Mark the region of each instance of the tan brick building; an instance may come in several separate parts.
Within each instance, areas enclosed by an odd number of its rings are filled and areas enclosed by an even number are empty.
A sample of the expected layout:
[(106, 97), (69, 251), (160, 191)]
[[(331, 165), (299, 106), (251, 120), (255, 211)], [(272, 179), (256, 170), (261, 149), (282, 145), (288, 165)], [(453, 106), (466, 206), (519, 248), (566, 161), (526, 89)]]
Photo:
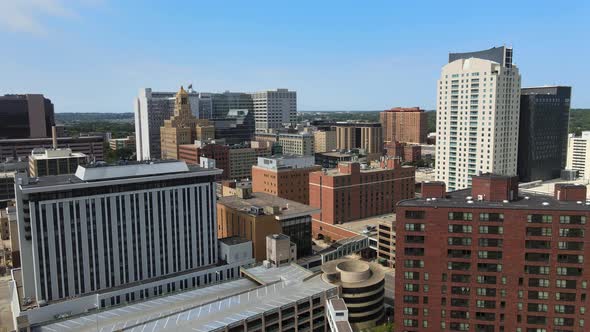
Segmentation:
[(303, 204), (266, 194), (257, 192), (251, 193), (247, 190), (237, 190), (235, 196), (221, 197), (217, 203), (218, 238), (237, 236), (250, 240), (253, 244), (253, 255), (258, 262), (266, 259), (266, 236), (281, 233), (290, 237), (291, 241), (297, 245), (297, 257), (302, 257), (312, 254), (311, 241), (311, 215), (319, 211)]
[(298, 202), (304, 204), (309, 204), (309, 173), (320, 170), (321, 166), (315, 165), (313, 156), (303, 156), (305, 157), (283, 155), (275, 157), (262, 157), (258, 158), (258, 164), (252, 167), (252, 187), (254, 192), (262, 192)]
[(162, 159), (179, 159), (179, 145), (193, 143), (197, 138), (197, 130), (198, 120), (191, 112), (190, 104), (188, 101), (188, 93), (181, 87), (179, 92), (176, 94), (174, 114), (170, 119), (164, 121), (164, 126), (160, 128), (161, 156)]
[(328, 152), (335, 150), (337, 148), (336, 139), (336, 131), (332, 130), (322, 131), (324, 130), (319, 130), (314, 133), (314, 137), (315, 153)]
[(397, 142), (426, 143), (427, 133), (427, 114), (418, 107), (406, 108), (402, 108), (398, 107), (387, 110), (380, 113), (380, 119), (383, 129), (384, 142)]
[(336, 129), (336, 148), (340, 150), (365, 149), (368, 159), (376, 159), (382, 154), (383, 148), (383, 130), (380, 123), (366, 122), (340, 122), (335, 125)]

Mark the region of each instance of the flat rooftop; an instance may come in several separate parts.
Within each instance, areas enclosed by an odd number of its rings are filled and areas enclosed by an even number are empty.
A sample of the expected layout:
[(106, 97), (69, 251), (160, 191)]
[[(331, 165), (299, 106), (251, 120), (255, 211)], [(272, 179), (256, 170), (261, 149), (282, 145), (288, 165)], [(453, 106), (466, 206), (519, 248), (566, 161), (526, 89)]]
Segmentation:
[(335, 151), (331, 151), (333, 152), (329, 152), (317, 153), (317, 154), (330, 157), (337, 157), (339, 158), (352, 157), (356, 155), (351, 153), (346, 153)]
[(347, 222), (340, 224), (334, 224), (333, 226), (345, 229), (361, 235), (370, 236), (368, 237), (376, 238), (377, 229), (373, 231), (369, 232), (365, 232), (368, 226), (374, 226), (376, 229), (380, 222), (395, 222), (396, 218), (396, 213), (388, 213), (390, 214), (379, 215)]
[(216, 285), (153, 299), (137, 303), (104, 310), (91, 314), (77, 317), (34, 328), (33, 331), (113, 331), (117, 330), (150, 332), (155, 331), (209, 331), (224, 327), (281, 307), (337, 287), (322, 280), (321, 276), (294, 265), (289, 265), (284, 267), (270, 268), (258, 267), (246, 270), (246, 272), (268, 279), (269, 283), (261, 285), (247, 278), (231, 281)]
[(250, 242), (250, 240), (237, 236), (230, 236), (232, 237), (228, 237), (219, 239), (217, 240), (227, 245), (235, 245), (243, 243)]
[(245, 199), (240, 198), (237, 196), (228, 196), (218, 199), (218, 203), (239, 211), (250, 214), (251, 208), (262, 208), (270, 206), (275, 206), (279, 207), (280, 212), (274, 216), (278, 220), (287, 219), (307, 215), (315, 214), (320, 212), (320, 210), (303, 204), (276, 196), (260, 192), (253, 192), (251, 198)]
[[(569, 181), (558, 179), (552, 179), (554, 180), (542, 181), (536, 181), (527, 183), (523, 183), (519, 184), (519, 192), (524, 193), (536, 194), (543, 195), (553, 195), (555, 186), (557, 184), (585, 185), (589, 184), (587, 180), (580, 179)], [(590, 189), (587, 192), (587, 198), (590, 199)]]
[(24, 189), (39, 189), (45, 187), (54, 187), (60, 185), (66, 185), (85, 184), (89, 185), (96, 184), (100, 185), (101, 181), (132, 179), (143, 179), (148, 180), (153, 176), (184, 173), (188, 174), (197, 173), (221, 173), (223, 170), (215, 169), (209, 169), (194, 165), (187, 165), (186, 163), (177, 161), (157, 161), (159, 162), (142, 163), (138, 162), (124, 165), (108, 165), (104, 166), (96, 165), (89, 165), (79, 166), (75, 174), (71, 174), (52, 176), (47, 176), (29, 179), (30, 183), (19, 185)]
[(329, 300), (333, 308), (336, 310), (342, 311), (343, 310), (347, 310), (346, 304), (345, 303), (343, 299), (339, 298), (335, 298)]
[(587, 212), (590, 211), (590, 203), (583, 202), (580, 204), (574, 201), (559, 201), (553, 198), (552, 196), (526, 192), (519, 192), (519, 197), (515, 200), (504, 203), (501, 201), (479, 201), (476, 199), (471, 199), (472, 203), (467, 203), (467, 197), (472, 197), (471, 189), (465, 189), (447, 193), (446, 198), (436, 198), (436, 200), (421, 198), (417, 198), (400, 201), (399, 206), (408, 207), (418, 207), (469, 208), (496, 209), (510, 209), (533, 210), (563, 210)]

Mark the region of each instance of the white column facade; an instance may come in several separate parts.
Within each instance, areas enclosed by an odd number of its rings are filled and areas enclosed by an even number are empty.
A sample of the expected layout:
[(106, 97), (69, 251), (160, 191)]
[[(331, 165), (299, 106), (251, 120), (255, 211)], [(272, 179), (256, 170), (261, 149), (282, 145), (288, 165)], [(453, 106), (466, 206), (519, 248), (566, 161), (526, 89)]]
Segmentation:
[[(22, 263), (25, 293), (39, 300), (48, 302), (98, 291), (107, 291), (112, 288), (181, 273), (217, 263), (217, 245), (215, 211), (216, 199), (212, 181), (201, 181), (193, 184), (166, 186), (164, 181), (160, 187), (145, 183), (146, 189), (126, 191), (121, 187), (113, 186), (113, 193), (54, 199), (37, 199), (30, 194), (27, 202), (20, 193), (18, 199), (29, 208), (31, 230), (29, 239), (25, 239), (25, 230), (20, 232), (21, 256), (25, 258)], [(19, 220), (19, 226), (24, 227), (25, 223)], [(60, 196), (48, 195), (54, 198)]]

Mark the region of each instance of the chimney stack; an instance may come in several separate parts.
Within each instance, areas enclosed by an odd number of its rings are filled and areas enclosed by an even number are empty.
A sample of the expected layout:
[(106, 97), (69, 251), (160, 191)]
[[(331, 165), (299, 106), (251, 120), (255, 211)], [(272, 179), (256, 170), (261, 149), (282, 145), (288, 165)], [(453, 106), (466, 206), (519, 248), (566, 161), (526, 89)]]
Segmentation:
[(53, 149), (57, 149), (58, 148), (57, 139), (57, 131), (56, 126), (52, 126), (52, 137)]
[(587, 189), (585, 185), (580, 185), (557, 183), (559, 184), (555, 184), (554, 191), (554, 199), (561, 201), (585, 201), (586, 199)]

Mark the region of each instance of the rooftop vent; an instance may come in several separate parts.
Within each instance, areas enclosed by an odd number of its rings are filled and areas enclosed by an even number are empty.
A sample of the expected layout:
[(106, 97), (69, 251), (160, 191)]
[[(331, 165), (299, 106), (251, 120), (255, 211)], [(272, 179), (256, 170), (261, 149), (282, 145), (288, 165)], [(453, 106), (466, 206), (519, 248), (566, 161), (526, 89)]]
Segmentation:
[(543, 206), (547, 206), (550, 204), (547, 202), (543, 202), (542, 204)]
[(509, 203), (509, 201), (508, 200), (504, 200), (501, 202), (505, 203)]
[(467, 201), (467, 204), (473, 204), (473, 202), (474, 201), (471, 200)]
[(474, 198), (472, 196), (468, 196), (467, 195), (466, 200), (471, 200)]
[(529, 196), (525, 196), (524, 198), (525, 200), (529, 200), (531, 198)]

